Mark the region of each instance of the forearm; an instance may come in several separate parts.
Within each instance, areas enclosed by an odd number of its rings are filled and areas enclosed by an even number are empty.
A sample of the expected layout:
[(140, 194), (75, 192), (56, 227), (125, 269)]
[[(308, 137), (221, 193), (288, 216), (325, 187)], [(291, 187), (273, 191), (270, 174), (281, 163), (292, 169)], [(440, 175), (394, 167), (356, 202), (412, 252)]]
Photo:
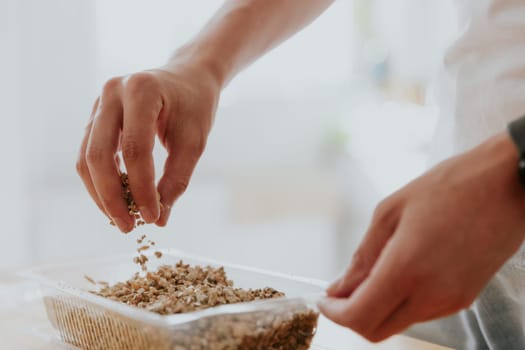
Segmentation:
[(167, 66), (168, 68), (183, 62), (192, 62), (203, 68), (208, 69), (215, 77), (220, 85), (224, 85), (229, 81), (242, 69), (314, 20), (319, 15), (331, 4), (334, 0), (228, 0), (195, 38), (176, 51)]

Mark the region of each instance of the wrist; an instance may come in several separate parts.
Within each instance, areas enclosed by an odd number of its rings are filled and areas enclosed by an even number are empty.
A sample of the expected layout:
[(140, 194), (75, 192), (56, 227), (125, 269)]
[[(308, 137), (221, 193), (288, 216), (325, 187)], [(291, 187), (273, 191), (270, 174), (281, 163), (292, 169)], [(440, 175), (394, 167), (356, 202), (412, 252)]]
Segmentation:
[(480, 145), (481, 150), (485, 153), (487, 160), (494, 159), (496, 164), (501, 167), (501, 171), (507, 174), (510, 181), (519, 185), (520, 183), (518, 168), (520, 157), (515, 145), (507, 132), (501, 132), (490, 138), (485, 142)]
[[(506, 177), (507, 181), (503, 185), (509, 189), (508, 193), (510, 198), (513, 199), (516, 206), (523, 213), (525, 213), (525, 183), (523, 182), (522, 165), (522, 152), (517, 146), (513, 137), (509, 132), (504, 132), (497, 135), (490, 140), (494, 142), (496, 150), (500, 152), (502, 158), (505, 159), (504, 164), (505, 167), (500, 170), (508, 175)], [(518, 231), (522, 237), (522, 239), (525, 239), (525, 220), (523, 220)]]
[(520, 158), (518, 167), (519, 169), (519, 174), (522, 185), (525, 185), (525, 116), (515, 120), (508, 125), (508, 136), (512, 141)]
[(512, 190), (523, 207), (525, 214), (525, 187), (520, 178), (520, 153), (513, 140), (508, 132), (502, 132), (490, 138), (480, 147), (485, 150), (485, 157), (487, 161), (494, 160), (493, 170), (500, 173), (500, 177), (503, 181), (502, 185), (507, 187)]
[(207, 50), (199, 48), (199, 45), (195, 43), (190, 43), (183, 46), (176, 51), (169, 60), (163, 69), (174, 72), (183, 67), (205, 75), (220, 89), (224, 88), (229, 76), (228, 71), (223, 63), (220, 59), (220, 55), (213, 55), (207, 52)]
[(520, 157), (517, 149), (509, 134), (506, 132), (502, 132), (497, 134), (490, 138), (487, 142), (488, 145), (493, 147), (494, 151), (500, 153), (501, 157), (514, 164), (515, 170)]
[[(508, 132), (501, 132), (487, 140), (478, 147), (480, 157), (476, 161), (485, 162), (488, 166), (484, 167), (487, 174), (491, 174), (491, 183), (486, 186), (498, 188), (507, 194), (507, 198), (513, 202), (515, 206), (519, 208), (525, 214), (525, 187), (521, 181), (519, 168), (520, 158), (520, 153), (517, 148)], [(522, 225), (525, 228), (525, 220)], [(525, 236), (525, 229), (523, 233)]]
[[(181, 62), (190, 62), (209, 73), (215, 80), (218, 85), (222, 88), (245, 66), (262, 54), (258, 49), (262, 40), (257, 33), (265, 33), (265, 29), (259, 27), (263, 15), (259, 7), (270, 8), (276, 5), (259, 5), (265, 2), (246, 0), (248, 1), (227, 1), (217, 14), (195, 38), (177, 50), (172, 57), (169, 64)], [(268, 34), (263, 37), (272, 36)]]

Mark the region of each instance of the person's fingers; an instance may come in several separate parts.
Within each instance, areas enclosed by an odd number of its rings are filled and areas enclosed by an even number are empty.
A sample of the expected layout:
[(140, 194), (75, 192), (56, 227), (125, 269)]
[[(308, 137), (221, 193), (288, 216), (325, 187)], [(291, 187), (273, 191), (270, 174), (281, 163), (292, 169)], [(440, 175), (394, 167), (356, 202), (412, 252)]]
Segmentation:
[[(420, 293), (414, 296), (409, 299), (391, 314), (374, 332), (373, 337), (379, 341), (381, 341), (391, 336), (402, 332), (415, 323), (420, 322), (425, 322), (451, 315), (456, 313), (465, 307), (465, 304), (459, 303), (455, 300), (451, 303), (442, 299), (438, 301), (429, 296), (429, 293)], [(469, 304), (468, 300), (466, 303)]]
[(125, 202), (122, 197), (122, 187), (119, 170), (115, 161), (115, 156), (117, 152), (122, 123), (122, 107), (119, 96), (120, 84), (120, 79), (113, 79), (106, 84), (101, 97), (99, 109), (94, 119), (91, 133), (87, 147), (86, 154), (87, 163), (93, 182), (96, 191), (101, 202), (107, 213), (122, 232), (128, 232), (132, 230), (134, 226), (134, 218), (129, 215), (129, 211)]
[(97, 98), (94, 104), (93, 108), (88, 124), (85, 129), (85, 133), (82, 141), (76, 165), (77, 172), (85, 186), (88, 192), (99, 209), (107, 216), (105, 209), (99, 199), (91, 178), (87, 164), (86, 157), (86, 150), (88, 142), (90, 136), (93, 123), (94, 116), (98, 108), (100, 98)]
[(327, 297), (319, 306), (321, 311), (326, 317), (339, 324), (352, 329), (372, 341), (377, 341), (374, 331), (387, 318), (406, 300), (412, 287), (410, 282), (403, 275), (396, 262), (400, 246), (390, 240), (368, 277), (357, 288), (349, 298), (339, 298)]
[(399, 306), (377, 329), (373, 331), (372, 337), (377, 341), (382, 341), (393, 335), (400, 333), (416, 322), (422, 322), (426, 321), (450, 314), (452, 310), (449, 311), (441, 306), (437, 306), (439, 310), (434, 310), (431, 312), (426, 311), (429, 308), (424, 306), (430, 301), (426, 301), (419, 302), (417, 298), (411, 298)]
[[(424, 322), (454, 314), (467, 307), (475, 300), (475, 294), (469, 293), (455, 283), (445, 279), (441, 279), (437, 276), (430, 275), (428, 271), (422, 271), (418, 274), (426, 277), (418, 279), (417, 283), (413, 282), (413, 288), (407, 301), (398, 308), (373, 331), (373, 337), (379, 341), (383, 340), (393, 335), (401, 332), (413, 324), (419, 322)], [(412, 273), (407, 271), (408, 274)]]
[(371, 336), (375, 341), (381, 341), (393, 335), (401, 332), (407, 328), (416, 320), (422, 320), (424, 316), (421, 310), (421, 305), (414, 303), (412, 299), (408, 299), (403, 303), (375, 330), (373, 332)]
[(156, 82), (150, 73), (138, 73), (127, 79), (123, 93), (123, 111), (124, 115), (121, 145), (123, 158), (128, 174), (129, 184), (134, 199), (145, 222), (152, 223), (158, 221), (160, 210), (155, 183), (155, 177), (153, 151), (157, 129), (157, 120), (163, 107), (162, 97)]
[(158, 191), (160, 195), (161, 207), (161, 214), (156, 223), (159, 226), (164, 226), (166, 225), (174, 203), (185, 191), (188, 186), (191, 177), (198, 160), (204, 151), (205, 143), (204, 137), (196, 137), (190, 141), (184, 143), (172, 150), (168, 150), (169, 154), (164, 166), (164, 173), (159, 182), (158, 187)]
[(327, 296), (339, 298), (347, 297), (366, 279), (384, 247), (392, 235), (396, 228), (398, 219), (398, 208), (399, 206), (395, 200), (391, 199), (383, 202), (377, 207), (371, 224), (360, 245), (354, 254), (351, 263), (341, 277), (340, 277), (327, 288)]

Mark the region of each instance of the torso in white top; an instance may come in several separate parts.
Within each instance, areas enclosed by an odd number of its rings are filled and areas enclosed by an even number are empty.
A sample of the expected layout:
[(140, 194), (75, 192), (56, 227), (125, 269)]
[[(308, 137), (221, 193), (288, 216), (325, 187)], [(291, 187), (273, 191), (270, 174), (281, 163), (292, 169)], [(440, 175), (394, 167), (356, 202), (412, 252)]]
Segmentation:
[(432, 160), (437, 161), (466, 150), (478, 144), (493, 134), (504, 129), (508, 122), (525, 114), (525, 0), (457, 0), (458, 14), (461, 34), (459, 38), (451, 47), (444, 58), (440, 76), (437, 82), (435, 100), (440, 109), (440, 117)]
[[(440, 118), (436, 132), (432, 154), (432, 164), (473, 147), (492, 135), (505, 129), (508, 122), (525, 114), (525, 0), (457, 0), (461, 35), (448, 51), (444, 59), (440, 77), (436, 83), (434, 101), (440, 109)], [(458, 349), (525, 349), (525, 254), (523, 250), (508, 262), (489, 284), (470, 309), (452, 317), (414, 327), (409, 333)]]

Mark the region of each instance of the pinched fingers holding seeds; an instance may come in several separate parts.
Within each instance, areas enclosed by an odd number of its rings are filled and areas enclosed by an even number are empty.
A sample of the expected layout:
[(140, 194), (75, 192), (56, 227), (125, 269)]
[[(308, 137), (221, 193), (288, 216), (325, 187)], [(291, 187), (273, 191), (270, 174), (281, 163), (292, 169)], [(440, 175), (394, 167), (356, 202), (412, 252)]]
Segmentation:
[(141, 72), (127, 77), (124, 81), (125, 87), (122, 94), (124, 120), (121, 141), (122, 155), (128, 175), (129, 185), (132, 189), (134, 198), (144, 221), (148, 223), (154, 223), (160, 215), (160, 210), (156, 194), (154, 162), (152, 153), (157, 132), (157, 125), (164, 103), (164, 99), (159, 79), (155, 74), (148, 72)]
[[(170, 71), (160, 69), (137, 73), (129, 76), (110, 79), (105, 85), (101, 94), (95, 104), (88, 128), (82, 143), (77, 169), (86, 187), (98, 206), (122, 231), (127, 233), (135, 227), (135, 215), (139, 213), (144, 223), (155, 223), (160, 226), (166, 225), (173, 203), (184, 191), (188, 185), (193, 171), (204, 149), (215, 112), (221, 87), (207, 75), (186, 66), (171, 67)], [(152, 153), (156, 136), (169, 153), (164, 173), (157, 187), (155, 185), (155, 172)], [(120, 163), (116, 161), (120, 151), (128, 174), (126, 180), (133, 192), (134, 208), (131, 216), (128, 203), (122, 200), (121, 177)]]

